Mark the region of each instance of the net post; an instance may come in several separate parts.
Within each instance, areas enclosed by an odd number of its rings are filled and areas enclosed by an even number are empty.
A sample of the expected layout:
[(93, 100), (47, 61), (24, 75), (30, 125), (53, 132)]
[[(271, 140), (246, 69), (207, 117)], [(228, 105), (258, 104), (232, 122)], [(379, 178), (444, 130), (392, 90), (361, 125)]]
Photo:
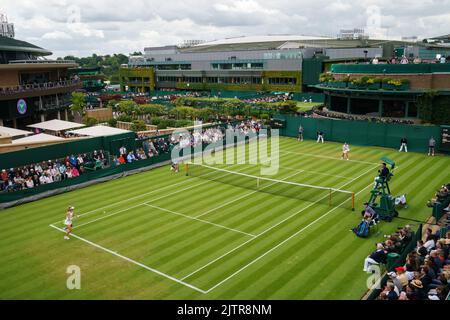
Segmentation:
[(187, 162), (185, 165), (186, 176), (189, 176), (189, 165)]
[(355, 211), (355, 194), (353, 191), (352, 196), (352, 211)]

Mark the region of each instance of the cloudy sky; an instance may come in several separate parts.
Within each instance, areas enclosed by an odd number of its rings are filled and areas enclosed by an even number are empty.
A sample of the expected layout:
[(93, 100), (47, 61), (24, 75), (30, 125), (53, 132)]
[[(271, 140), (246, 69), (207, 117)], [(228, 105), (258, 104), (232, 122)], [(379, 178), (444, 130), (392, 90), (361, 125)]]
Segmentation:
[(246, 35), (287, 34), (336, 36), (340, 29), (359, 27), (364, 29), (373, 36), (384, 37), (417, 36), (421, 38), (450, 33), (450, 0), (358, 0), (232, 0), (128, 0), (124, 1), (100, 0), (0, 0), (0, 12), (6, 13), (10, 21), (15, 23), (17, 39), (28, 41), (53, 51), (55, 57), (70, 55), (85, 56), (94, 53), (101, 54), (122, 53), (126, 54), (136, 51), (143, 51), (143, 47), (178, 44), (191, 39), (213, 40)]

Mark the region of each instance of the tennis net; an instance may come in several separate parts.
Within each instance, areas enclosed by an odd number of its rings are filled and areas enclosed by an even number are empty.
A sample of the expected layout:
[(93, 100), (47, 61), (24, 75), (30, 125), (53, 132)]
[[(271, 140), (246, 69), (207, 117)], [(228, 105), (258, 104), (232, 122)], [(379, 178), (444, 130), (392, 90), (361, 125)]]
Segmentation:
[(331, 188), (298, 183), (256, 176), (234, 171), (198, 164), (188, 163), (185, 168), (187, 176), (195, 177), (235, 186), (264, 193), (316, 203), (324, 204), (330, 206), (337, 207), (341, 207), (354, 210), (355, 206), (355, 194), (354, 192)]

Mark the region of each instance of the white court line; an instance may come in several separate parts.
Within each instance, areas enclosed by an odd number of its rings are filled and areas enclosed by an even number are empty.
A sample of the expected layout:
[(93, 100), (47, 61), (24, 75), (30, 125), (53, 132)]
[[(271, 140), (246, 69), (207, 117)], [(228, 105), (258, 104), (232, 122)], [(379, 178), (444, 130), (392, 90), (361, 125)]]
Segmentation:
[[(111, 250), (101, 246), (95, 243), (74, 234), (71, 234), (71, 236), (95, 247), (109, 253), (143, 268), (180, 284), (190, 288), (203, 294), (207, 293), (206, 291), (192, 285), (176, 278), (166, 274), (129, 258)], [(50, 227), (51, 227), (65, 234), (65, 231), (51, 224), (50, 223)]]
[[(198, 218), (199, 218), (212, 212), (222, 208), (231, 204), (247, 197), (256, 193), (260, 192), (260, 191), (265, 189), (274, 185), (279, 182), (275, 182), (256, 191), (253, 191), (249, 193), (245, 194), (227, 202), (219, 206), (209, 210), (203, 213), (198, 216), (195, 217)], [(284, 181), (295, 176), (302, 172), (298, 172), (285, 178), (280, 180), (280, 181)]]
[(348, 180), (352, 179), (352, 177), (348, 177), (339, 175), (328, 174), (320, 172), (308, 170), (295, 169), (295, 168), (280, 166), (279, 168), (288, 170), (293, 171), (297, 171), (301, 173), (311, 173), (317, 175), (321, 175), (326, 176), (335, 177)]
[[(270, 227), (259, 234), (258, 234), (256, 238), (253, 238), (245, 242), (233, 249), (222, 255), (196, 270), (187, 275), (182, 278), (183, 281), (188, 278), (221, 259), (237, 250), (247, 244), (253, 241), (263, 235), (272, 230), (281, 224), (295, 216), (315, 205), (320, 201), (326, 197), (328, 197), (328, 195), (322, 198), (321, 198), (305, 207), (297, 212), (284, 219), (276, 224)], [(365, 175), (375, 168), (371, 168), (352, 180), (341, 186), (339, 189), (344, 187), (352, 183)], [(340, 205), (334, 208), (337, 209)]]
[(186, 215), (170, 210), (156, 206), (145, 203), (144, 205), (149, 207), (170, 213), (176, 215), (184, 217), (188, 219), (198, 221), (203, 223), (208, 224), (231, 231), (243, 234), (252, 237), (256, 237), (255, 235), (238, 230), (237, 229), (229, 228), (225, 226), (218, 224), (213, 223), (211, 222)]
[[(78, 217), (82, 217), (102, 210), (116, 205), (122, 203), (137, 199), (155, 193), (162, 191), (166, 189), (189, 183), (189, 181), (183, 180), (183, 181), (156, 189), (156, 190), (151, 191), (129, 198), (104, 206), (82, 214), (78, 215)], [(54, 224), (59, 223), (60, 223), (59, 220), (58, 222), (54, 222)], [(229, 167), (233, 167), (236, 165), (232, 165)], [(204, 175), (207, 175), (211, 173), (208, 173)], [(230, 149), (226, 149), (224, 150), (228, 150)]]
[[(298, 231), (294, 234), (277, 245), (264, 253), (247, 264), (223, 280), (212, 287), (205, 292), (208, 293), (215, 289), (236, 275), (255, 263), (281, 246), (287, 242), (305, 231), (315, 224), (335, 211), (339, 207), (335, 207), (323, 215)], [(358, 195), (366, 190), (373, 185), (373, 182), (355, 194)], [(344, 201), (341, 205), (345, 203)]]
[[(148, 202), (145, 202), (138, 204), (110, 214), (103, 216), (100, 217), (90, 221), (83, 224), (78, 225), (77, 228), (88, 225), (95, 222), (111, 217), (123, 212), (131, 210), (131, 209), (139, 207), (144, 205)], [(157, 198), (152, 200), (151, 202), (166, 198), (173, 195), (183, 191), (189, 190), (200, 186), (205, 184), (209, 182), (207, 181), (202, 183), (198, 184), (182, 189), (176, 191)]]
[[(198, 184), (192, 185), (186, 188), (177, 190), (173, 192), (157, 198), (153, 199), (150, 201), (144, 202), (124, 209), (95, 219), (80, 225), (74, 227), (74, 229), (91, 224), (116, 215), (123, 212), (142, 206), (148, 203), (160, 200), (166, 198), (175, 194), (201, 186), (210, 182), (212, 180), (208, 180), (206, 181)], [(55, 222), (58, 223), (60, 222)]]
[[(154, 193), (162, 191), (169, 188), (175, 187), (179, 185), (187, 184), (189, 182), (185, 180), (182, 180), (184, 181), (178, 183), (169, 185), (161, 188), (129, 198), (116, 202), (113, 203), (82, 214), (78, 215), (79, 219), (80, 218), (102, 210), (111, 207), (115, 206), (121, 203), (127, 202), (131, 200), (137, 199)], [(52, 223), (55, 224), (60, 223), (60, 221)]]
[[(335, 157), (318, 155), (314, 154), (305, 153), (289, 151), (280, 151), (280, 153), (291, 154), (295, 154), (309, 156), (319, 158), (335, 160), (342, 161), (340, 158)], [(366, 164), (371, 165), (380, 165), (381, 163), (380, 161), (380, 164), (376, 163), (369, 162), (357, 160), (345, 160), (346, 162), (350, 162)]]

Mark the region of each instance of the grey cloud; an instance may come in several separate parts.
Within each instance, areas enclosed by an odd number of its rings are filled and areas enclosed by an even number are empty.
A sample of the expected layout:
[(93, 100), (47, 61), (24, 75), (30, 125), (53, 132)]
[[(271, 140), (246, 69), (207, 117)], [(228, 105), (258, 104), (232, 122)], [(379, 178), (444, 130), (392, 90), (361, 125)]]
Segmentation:
[[(2, 0), (2, 10), (6, 12), (12, 22), (16, 23), (17, 38), (29, 41), (53, 51), (57, 55), (73, 54), (84, 55), (94, 53), (129, 53), (150, 45), (165, 45), (177, 43), (187, 39), (201, 39), (210, 40), (244, 35), (279, 34), (306, 34), (335, 36), (341, 28), (365, 27), (368, 19), (366, 12), (368, 6), (377, 5), (380, 9), (382, 27), (389, 28), (389, 35), (394, 36), (407, 35), (430, 36), (450, 33), (450, 0), (424, 0), (420, 1), (400, 0), (360, 0), (356, 2), (352, 0), (265, 0), (128, 0), (124, 2), (116, 2), (104, 0), (20, 0)], [(82, 23), (93, 32), (82, 35), (72, 33), (67, 24), (70, 14), (67, 9), (71, 4), (80, 9)], [(103, 32), (104, 38), (91, 36)]]

